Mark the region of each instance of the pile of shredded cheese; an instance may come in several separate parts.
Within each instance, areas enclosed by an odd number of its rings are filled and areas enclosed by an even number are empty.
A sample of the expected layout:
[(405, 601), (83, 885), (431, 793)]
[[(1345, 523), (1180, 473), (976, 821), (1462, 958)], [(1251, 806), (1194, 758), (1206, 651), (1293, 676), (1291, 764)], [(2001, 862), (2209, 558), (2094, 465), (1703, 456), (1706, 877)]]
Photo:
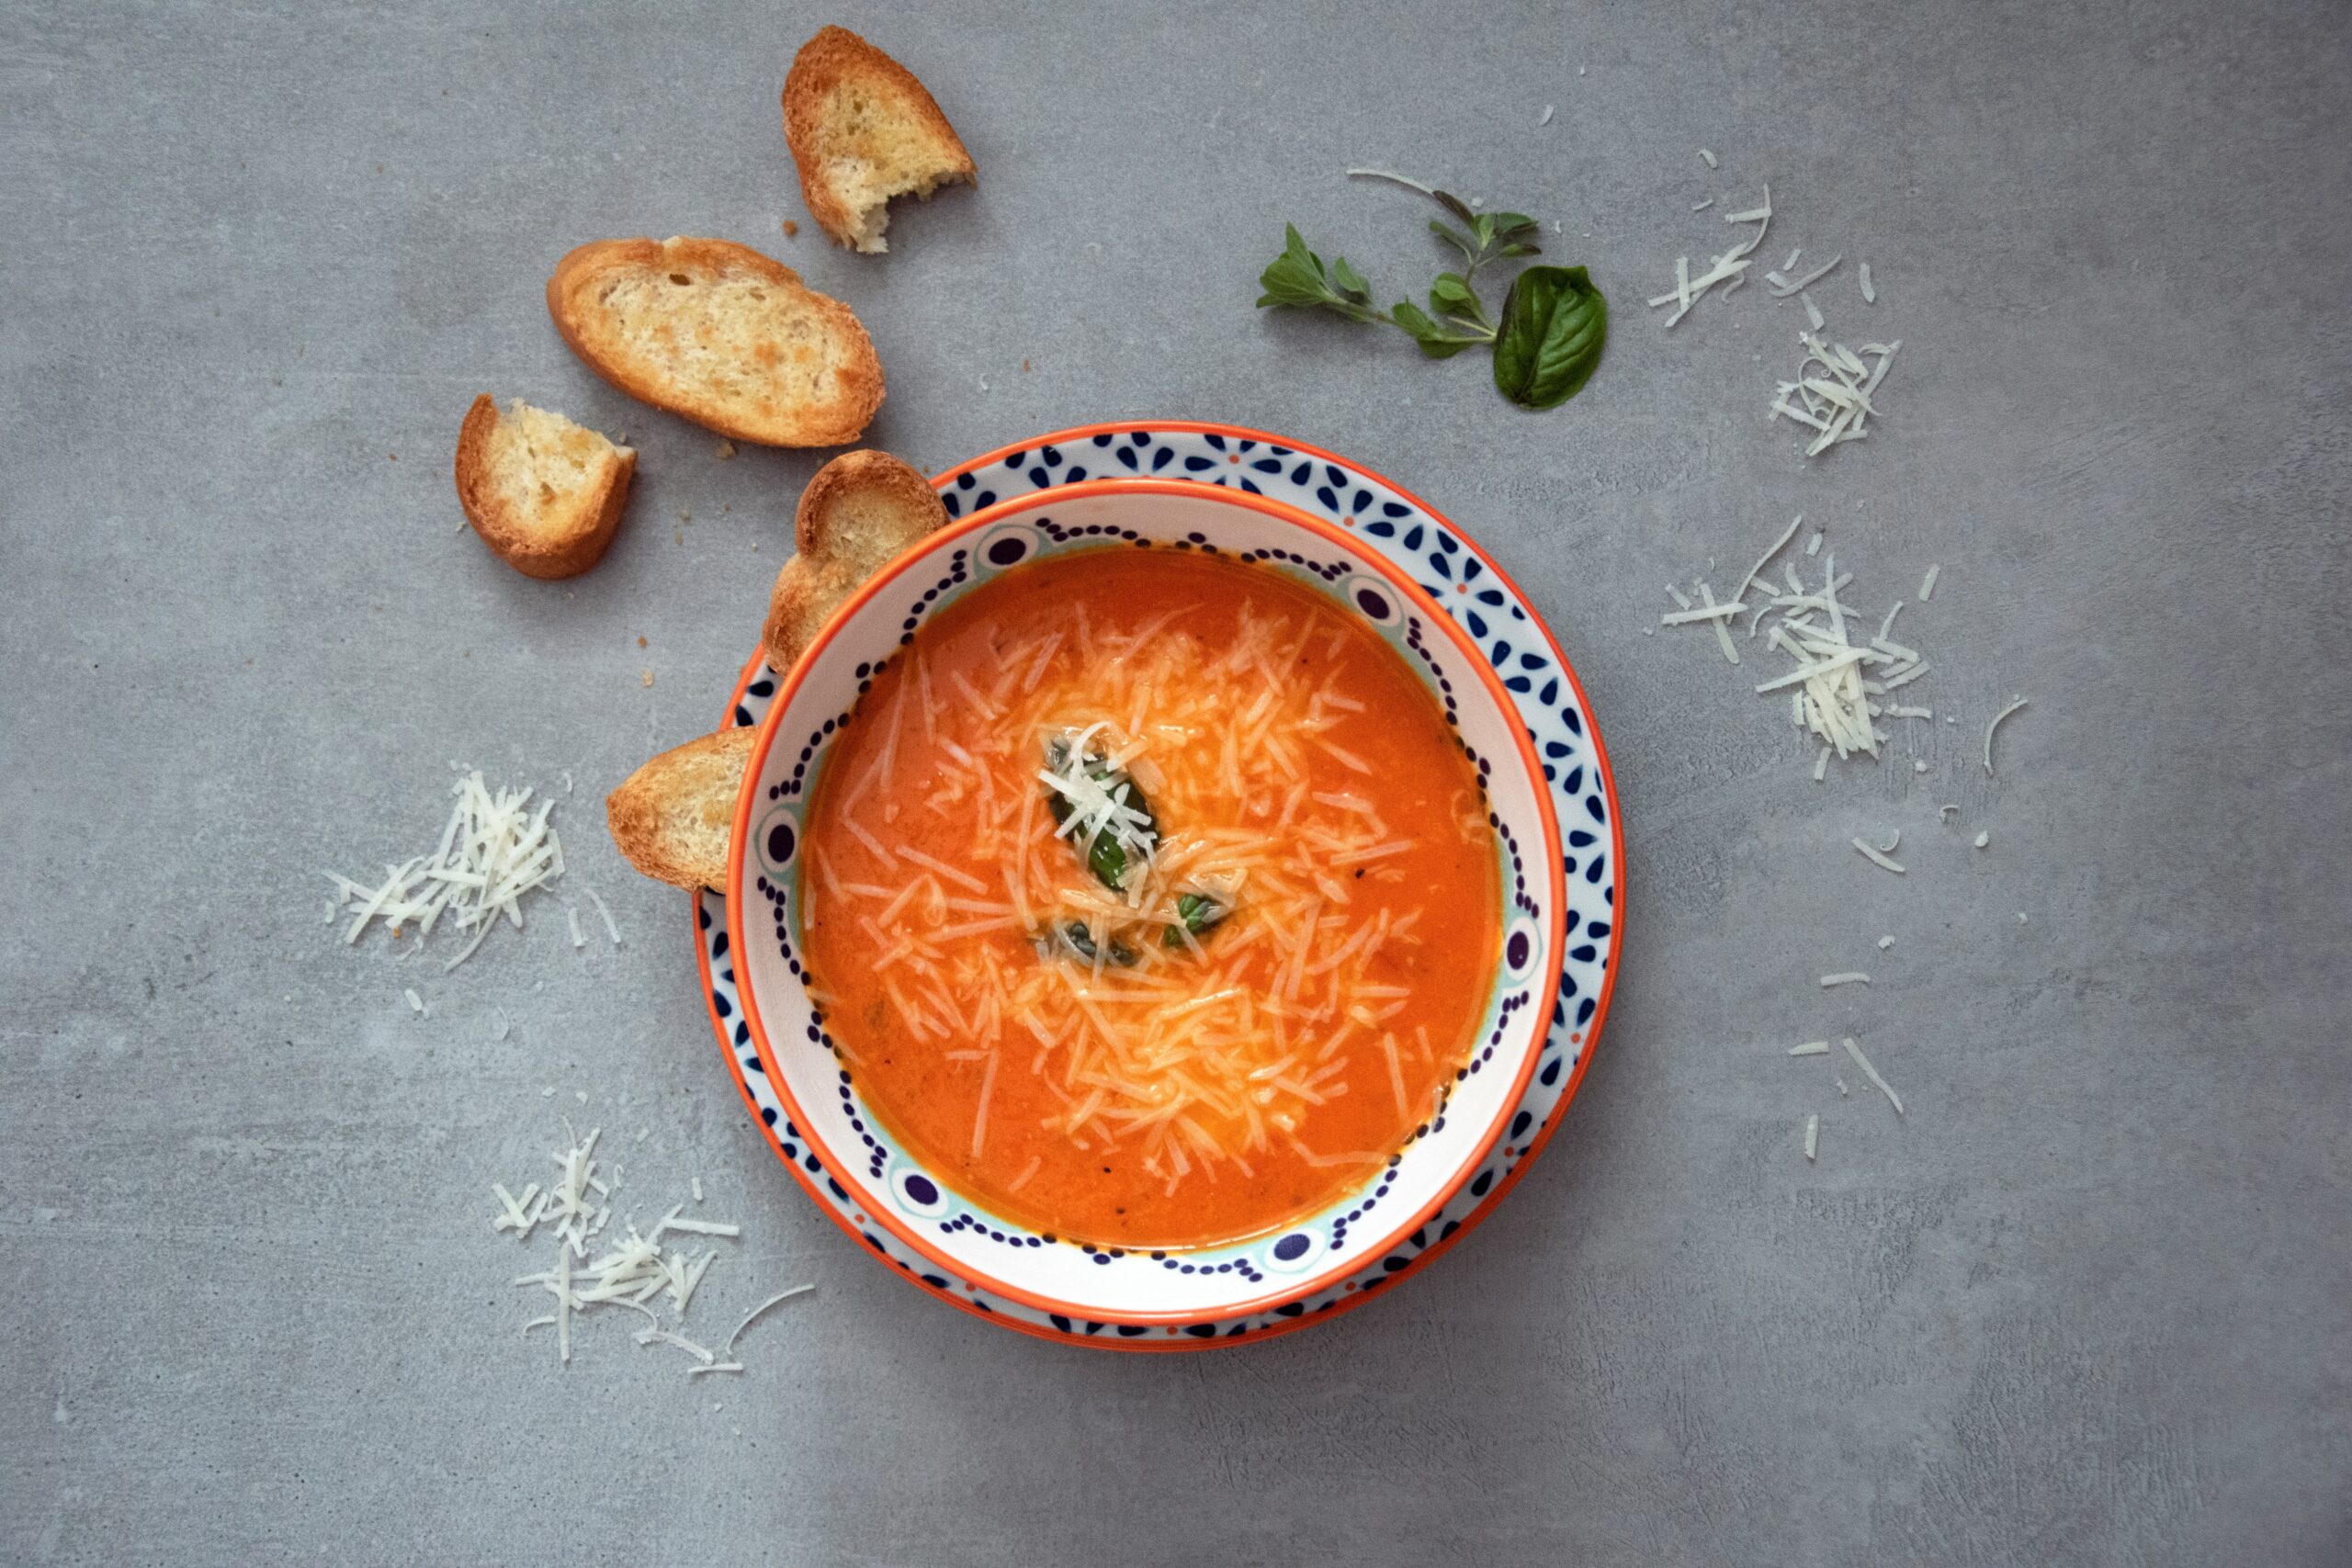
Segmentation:
[[(1842, 253), (1800, 275), (1793, 275), (1804, 248), (1798, 247), (1779, 267), (1762, 273), (1770, 292), (1775, 300), (1794, 300), (1804, 310), (1809, 330), (1798, 333), (1804, 353), (1794, 378), (1778, 384), (1769, 409), (1770, 419), (1788, 418), (1816, 432), (1805, 448), (1807, 457), (1817, 457), (1834, 446), (1866, 438), (1868, 421), (1880, 413), (1872, 400), (1902, 342), (1865, 343), (1859, 352), (1820, 339), (1827, 320), (1810, 290), (1843, 264)], [(1719, 283), (1725, 298), (1746, 282), (1753, 254), (1764, 241), (1774, 212), (1768, 183), (1760, 205), (1724, 215), (1725, 223), (1757, 225), (1752, 235), (1713, 257), (1694, 276), (1689, 255), (1676, 257), (1674, 288), (1645, 301), (1651, 309), (1674, 308), (1666, 326), (1674, 327)], [(1860, 290), (1865, 305), (1874, 305), (1878, 296), (1867, 264), (1859, 267)], [(1694, 214), (1715, 205), (1712, 197), (1690, 207)]]
[[(1108, 720), (1093, 723), (1064, 739), (1059, 769), (1039, 769), (1037, 778), (1068, 803), (1070, 813), (1056, 835), (1072, 840), (1082, 858), (1101, 834), (1109, 833), (1127, 858), (1123, 883), (1148, 868), (1158, 840), (1149, 814), (1129, 802), (1133, 785), (1124, 780), (1109, 784), (1097, 781), (1089, 771), (1090, 748), (1097, 737), (1111, 728)], [(1141, 753), (1143, 745), (1134, 742), (1098, 761), (1117, 771)]]
[(1801, 513), (1759, 559), (1728, 600), (1718, 603), (1710, 584), (1697, 582), (1698, 607), (1677, 587), (1667, 591), (1682, 607), (1661, 615), (1660, 626), (1708, 626), (1731, 664), (1741, 662), (1727, 625), (1745, 614), (1749, 641), (1763, 634), (1767, 648), (1788, 656), (1791, 667), (1754, 686), (1759, 695), (1789, 692), (1792, 723), (1822, 742), (1812, 773), (1816, 782), (1824, 778), (1830, 757), (1867, 756), (1876, 761), (1891, 735), (1882, 721), (1933, 718), (1932, 708), (1894, 703), (1889, 694), (1927, 675), (1930, 667), (1918, 651), (1891, 638), (1901, 601), (1885, 613), (1873, 635), (1862, 632), (1867, 621), (1841, 594), (1853, 579), (1838, 571), (1834, 550), (1824, 560), (1820, 583), (1808, 586), (1793, 562), (1784, 564), (1780, 583), (1766, 576), (1767, 569), (1793, 538), (1804, 520)]
[[(515, 1278), (516, 1288), (545, 1289), (556, 1298), (555, 1313), (526, 1322), (523, 1329), (555, 1328), (560, 1362), (571, 1363), (574, 1318), (601, 1306), (634, 1311), (648, 1321), (635, 1335), (638, 1345), (670, 1344), (695, 1359), (686, 1375), (742, 1372), (744, 1365), (731, 1357), (735, 1344), (751, 1323), (777, 1303), (815, 1288), (806, 1284), (771, 1297), (751, 1311), (715, 1352), (684, 1335), (684, 1322), (704, 1276), (718, 1255), (714, 1248), (690, 1258), (684, 1249), (666, 1254), (662, 1242), (668, 1234), (735, 1239), (741, 1227), (683, 1217), (684, 1205), (674, 1205), (645, 1235), (628, 1220), (618, 1241), (591, 1247), (613, 1216), (612, 1191), (619, 1178), (616, 1168), (609, 1181), (594, 1155), (602, 1129), (593, 1129), (566, 1150), (550, 1156), (559, 1171), (552, 1184), (528, 1183), (518, 1196), (502, 1183), (492, 1185), (501, 1208), (491, 1227), (526, 1242), (543, 1222), (551, 1225), (556, 1251), (550, 1269)], [(701, 1201), (699, 1178), (694, 1183), (694, 1200)]]
[(1819, 433), (1805, 448), (1806, 457), (1815, 457), (1836, 445), (1866, 437), (1868, 419), (1879, 412), (1871, 400), (1902, 343), (1865, 343), (1858, 354), (1842, 344), (1826, 344), (1817, 334), (1825, 321), (1807, 299), (1812, 329), (1798, 337), (1804, 349), (1794, 380), (1779, 383), (1769, 411), (1772, 420), (1787, 417)]
[[(548, 820), (555, 804), (550, 798), (531, 808), (532, 790), (488, 789), (480, 772), (472, 770), (452, 785), (457, 800), (435, 850), (387, 868), (384, 879), (372, 886), (331, 872), (325, 874), (338, 888), (341, 914), (352, 916), (344, 942), (355, 944), (371, 922), (380, 921), (398, 938), (412, 929), (421, 940), (446, 916), (456, 931), (472, 933), (472, 940), (443, 966), (451, 971), (472, 955), (502, 917), (518, 930), (525, 925), (521, 898), (564, 874), (560, 840)], [(606, 914), (607, 929), (619, 940)]]
[(1690, 275), (1689, 256), (1677, 257), (1675, 285), (1669, 292), (1647, 299), (1649, 308), (1677, 307), (1666, 324), (1671, 329), (1718, 283), (1727, 283), (1726, 296), (1743, 283), (1751, 254), (1761, 244), (1769, 229), (1772, 211), (1770, 186), (1767, 183), (1760, 206), (1725, 214), (1723, 221), (1736, 225), (1753, 223), (1758, 226), (1751, 236), (1712, 258), (1706, 269), (1695, 278)]

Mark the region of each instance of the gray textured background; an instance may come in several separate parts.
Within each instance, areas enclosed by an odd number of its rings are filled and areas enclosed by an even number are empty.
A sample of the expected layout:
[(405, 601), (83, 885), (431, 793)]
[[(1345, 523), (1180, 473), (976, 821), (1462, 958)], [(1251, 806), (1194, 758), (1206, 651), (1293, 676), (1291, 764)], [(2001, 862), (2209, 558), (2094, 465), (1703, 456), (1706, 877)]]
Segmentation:
[[(1219, 8), (403, 7), (11, 5), (0, 36), (0, 1561), (1009, 1563), (2341, 1563), (2352, 1559), (2352, 1141), (2347, 1143), (2347, 499), (2352, 497), (2352, 11), (2338, 4), (2020, 4)], [(755, 627), (812, 455), (742, 453), (598, 384), (551, 333), (540, 293), (553, 259), (583, 238), (678, 231), (774, 251), (862, 312), (890, 378), (875, 440), (932, 468), (1058, 425), (1150, 413), (1232, 418), (1348, 451), (1430, 498), (1493, 548), (1553, 618), (1601, 716), (1629, 828), (1628, 948), (1599, 1060), (1546, 1157), (1487, 1226), (1391, 1298), (1311, 1333), (1209, 1357), (1134, 1359), (1030, 1342), (953, 1314), (888, 1277), (811, 1210), (749, 1126), (700, 1012), (683, 901), (617, 862), (594, 802), (644, 756), (714, 723)], [(1498, 402), (1477, 359), (1424, 366), (1403, 342), (1249, 308), (1285, 218), (1397, 295), (1435, 270), (1415, 197), (1338, 176), (1358, 162), (1401, 167), (1566, 223), (1553, 259), (1587, 262), (1616, 306), (1608, 362), (1575, 403), (1531, 417)], [(563, 1373), (485, 1222), (488, 1181), (537, 1172), (562, 1109), (604, 1121), (643, 1209), (698, 1173), (746, 1239), (711, 1275), (706, 1326), (781, 1281), (821, 1287), (747, 1338), (751, 1374), (716, 1389), (602, 1321)], [(1937, 665), (1921, 694), (1963, 724), (1816, 786), (1781, 716), (1695, 634), (1639, 635), (1669, 576), (1734, 575), (1795, 510), (1823, 520), (1863, 603), (1882, 606), (1945, 562), (1936, 600), (1901, 623)], [(317, 873), (402, 856), (438, 829), (448, 760), (560, 790), (572, 874), (611, 900), (628, 942), (571, 952), (553, 904), (455, 975), (333, 945)], [(928, 79), (978, 157), (983, 185), (898, 217), (887, 259), (833, 252), (805, 221), (779, 131), (775, 89), (793, 47), (830, 19), (859, 26)], [(603, 567), (568, 588), (521, 580), (458, 529), (448, 458), (460, 412), (484, 389), (562, 407), (642, 448), (629, 524)], [(1780, 212), (1764, 254), (1849, 257), (1818, 291), (1838, 336), (1905, 339), (1873, 437), (1809, 468), (1760, 413), (1799, 316), (1753, 286), (1668, 333), (1640, 304), (1770, 179)], [(1783, 1044), (1831, 1032), (1862, 1035), (1911, 1111), (1837, 1094)], [(1989, 784), (1973, 759), (1982, 720), (2014, 691), (2031, 695)], [(1872, 872), (1845, 840), (1902, 826), (1910, 875)], [(1995, 835), (1984, 855), (1933, 821), (1945, 798)], [(1798, 1123), (1820, 1111), (1821, 1163), (1796, 1156)], [(1823, 994), (1816, 975), (1854, 966), (1876, 985)]]

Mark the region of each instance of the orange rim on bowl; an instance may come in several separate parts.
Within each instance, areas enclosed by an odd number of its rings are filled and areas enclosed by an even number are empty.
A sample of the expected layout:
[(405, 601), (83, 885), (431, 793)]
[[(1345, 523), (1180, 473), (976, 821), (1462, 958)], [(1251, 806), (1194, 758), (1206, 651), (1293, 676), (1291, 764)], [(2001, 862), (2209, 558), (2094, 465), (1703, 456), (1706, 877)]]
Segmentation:
[[(1189, 481), (1149, 479), (1091, 479), (1001, 502), (934, 534), (877, 572), (832, 616), (780, 686), (746, 767), (730, 844), (728, 899), (730, 946), (739, 953), (747, 950), (742, 926), (744, 860), (763, 769), (782, 717), (823, 649), (864, 608), (917, 562), (1005, 517), (1091, 497), (1158, 494), (1212, 501), (1260, 513), (1320, 537), (1385, 580), (1462, 651), (1500, 713), (1513, 715), (1513, 703), (1479, 648), (1425, 591), (1384, 557), (1357, 544), (1345, 531), (1278, 501)], [(1177, 1326), (1249, 1316), (1316, 1293), (1361, 1271), (1363, 1258), (1379, 1258), (1423, 1225), (1469, 1180), (1505, 1132), (1541, 1056), (1541, 1033), (1523, 1052), (1507, 1095), (1486, 1130), (1437, 1192), (1371, 1247), (1277, 1292), (1203, 1310), (1119, 1308), (1122, 1321)], [(1566, 905), (1559, 829), (1537, 755), (1522, 724), (1508, 726), (1524, 771), (1534, 781), (1544, 837), (1543, 863), (1550, 896), (1544, 976), (1528, 1016), (1547, 1020), (1556, 1001)], [(969, 1260), (951, 1257), (883, 1204), (867, 1204), (873, 1219), (905, 1245), (946, 1271), (1038, 1311), (1083, 1318), (1103, 1316), (1102, 1305), (1057, 1300), (977, 1269)], [(820, 1135), (785, 1076), (763, 1022), (754, 987), (746, 981), (738, 991), (754, 1049), (811, 1153), (843, 1188), (857, 1186), (855, 1176)]]
[[(944, 491), (1021, 453), (1113, 439), (1134, 431), (1262, 446), (1315, 461), (1380, 487), (1450, 533), (1514, 600), (1528, 601), (1508, 572), (1471, 536), (1418, 494), (1340, 454), (1255, 428), (1216, 422), (1139, 419), (1068, 428), (996, 448), (933, 476), (933, 488)], [(1391, 1286), (1409, 1278), (1452, 1249), (1511, 1192), (1562, 1124), (1589, 1069), (1613, 998), (1620, 949), (1611, 941), (1590, 1008), (1567, 1038), (1577, 1051), (1556, 1099), (1490, 1191), (1447, 1233), (1435, 1238), (1379, 1282)], [(1577, 701), (1606, 811), (1611, 871), (1608, 901), (1621, 941), (1626, 884), (1620, 805), (1608, 754), (1587, 694), (1553, 631), (1531, 608), (1528, 619)], [(973, 1317), (1050, 1342), (1092, 1345), (1129, 1352), (1177, 1352), (1217, 1348), (1232, 1341), (1190, 1337), (1093, 1339), (997, 1313), (900, 1265), (897, 1271), (918, 1290)], [(768, 1119), (753, 1095), (725, 1017), (716, 1007), (711, 948), (702, 940), (707, 914), (697, 894), (694, 902), (697, 968), (715, 1037), (747, 1111), (757, 1123)], [(863, 1248), (865, 1214), (837, 1208), (820, 1192), (816, 1179), (786, 1153), (772, 1131), (763, 1128), (772, 1150), (818, 1209)], [(1294, 1331), (1361, 1306), (1374, 1292), (1351, 1292), (1311, 1314), (1251, 1328), (1251, 1343)], [(740, 671), (723, 724), (731, 727), (766, 665), (756, 650)]]

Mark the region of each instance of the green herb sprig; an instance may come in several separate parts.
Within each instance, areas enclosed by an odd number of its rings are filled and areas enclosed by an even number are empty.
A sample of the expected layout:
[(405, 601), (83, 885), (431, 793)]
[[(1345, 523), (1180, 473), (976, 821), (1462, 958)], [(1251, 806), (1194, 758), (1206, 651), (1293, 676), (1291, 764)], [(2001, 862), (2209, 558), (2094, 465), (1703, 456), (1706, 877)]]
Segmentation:
[(1374, 306), (1370, 284), (1343, 256), (1334, 255), (1329, 268), (1292, 225), (1285, 225), (1285, 250), (1261, 273), (1259, 308), (1326, 310), (1360, 324), (1388, 324), (1408, 333), (1427, 357), (1441, 360), (1482, 344), (1493, 347), (1496, 388), (1513, 402), (1532, 410), (1555, 407), (1580, 390), (1599, 363), (1606, 342), (1606, 300), (1581, 266), (1536, 265), (1523, 268), (1509, 286), (1498, 317), (1488, 313), (1473, 283), (1481, 267), (1540, 254), (1540, 223), (1522, 212), (1477, 212), (1451, 193), (1379, 171), (1360, 171), (1419, 191), (1445, 209), (1460, 226), (1431, 219), (1429, 230), (1463, 257), (1461, 270), (1440, 273), (1428, 291), (1428, 310), (1402, 300), (1385, 311)]

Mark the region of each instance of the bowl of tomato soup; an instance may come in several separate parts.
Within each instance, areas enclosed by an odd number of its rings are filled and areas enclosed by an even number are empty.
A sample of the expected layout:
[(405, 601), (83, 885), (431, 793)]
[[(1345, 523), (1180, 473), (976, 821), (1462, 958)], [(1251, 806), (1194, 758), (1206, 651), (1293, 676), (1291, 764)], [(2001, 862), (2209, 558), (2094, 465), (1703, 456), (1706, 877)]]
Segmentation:
[(1297, 1302), (1359, 1269), (1431, 1216), (1476, 1171), (1521, 1097), (1555, 1003), (1563, 936), (1560, 835), (1538, 759), (1487, 657), (1406, 575), (1344, 531), (1267, 498), (1182, 480), (1084, 480), (986, 508), (901, 555), (843, 607), (789, 675), (763, 725), (737, 813), (728, 910), (746, 1026), (810, 1168), (936, 1269), (927, 1280), (1126, 1332), (1179, 1325), (1198, 1334)]

